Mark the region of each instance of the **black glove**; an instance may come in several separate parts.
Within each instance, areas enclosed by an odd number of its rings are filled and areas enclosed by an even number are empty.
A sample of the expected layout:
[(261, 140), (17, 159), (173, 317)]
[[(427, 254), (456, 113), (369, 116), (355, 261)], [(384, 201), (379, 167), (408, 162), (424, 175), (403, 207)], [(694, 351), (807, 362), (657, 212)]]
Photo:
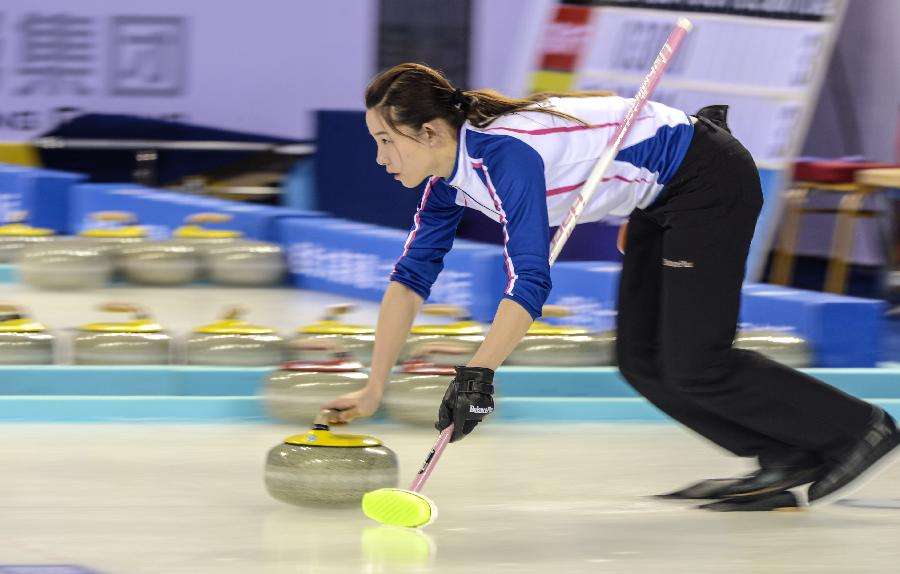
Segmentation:
[(438, 420), (434, 427), (441, 432), (452, 423), (454, 427), (451, 442), (457, 441), (470, 433), (478, 423), (494, 410), (494, 404), (492, 396), (494, 388), (492, 384), (494, 371), (487, 368), (456, 366), (456, 375), (449, 385), (442, 400), (438, 413)]

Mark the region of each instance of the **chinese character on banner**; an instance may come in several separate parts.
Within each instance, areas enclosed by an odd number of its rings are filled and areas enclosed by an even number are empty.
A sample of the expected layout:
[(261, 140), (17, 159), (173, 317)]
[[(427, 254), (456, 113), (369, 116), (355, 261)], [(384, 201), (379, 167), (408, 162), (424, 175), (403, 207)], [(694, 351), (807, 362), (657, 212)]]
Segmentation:
[(130, 16), (116, 16), (111, 21), (110, 35), (109, 92), (115, 95), (144, 96), (177, 96), (185, 91), (187, 52), (187, 25), (184, 17)]
[(593, 8), (578, 6), (558, 6), (552, 21), (548, 23), (544, 32), (539, 54), (538, 69), (532, 76), (532, 92), (555, 91), (570, 91), (574, 84), (574, 76), (579, 62), (587, 49), (592, 31), (591, 19), (594, 13)]
[(23, 80), (16, 90), (19, 95), (41, 94), (46, 95), (89, 95), (92, 91), (88, 84), (88, 76), (92, 75), (96, 48), (93, 18), (61, 13), (52, 15), (29, 13), (22, 17), (18, 27), (20, 43), (18, 74)]

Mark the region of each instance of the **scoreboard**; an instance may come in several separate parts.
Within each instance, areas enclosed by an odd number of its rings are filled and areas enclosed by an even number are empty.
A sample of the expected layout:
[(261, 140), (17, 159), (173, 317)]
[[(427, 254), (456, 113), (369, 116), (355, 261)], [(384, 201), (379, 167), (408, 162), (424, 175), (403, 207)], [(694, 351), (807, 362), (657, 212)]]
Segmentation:
[(749, 270), (752, 280), (759, 277), (780, 210), (780, 190), (785, 179), (779, 176), (787, 169), (802, 146), (845, 6), (844, 0), (610, 0), (595, 2), (557, 5), (538, 40), (529, 91), (609, 90), (626, 97), (632, 97), (678, 18), (687, 15), (694, 25), (650, 99), (691, 113), (709, 104), (729, 104), (729, 124), (736, 137), (749, 149), (762, 171), (766, 201), (751, 254)]
[[(684, 8), (709, 10), (718, 7), (720, 12), (697, 11), (689, 17), (695, 26), (670, 66), (652, 99), (692, 113), (705, 105), (723, 103), (731, 106), (730, 124), (735, 135), (746, 145), (760, 165), (778, 168), (789, 162), (803, 135), (805, 115), (815, 97), (830, 51), (834, 23), (829, 19), (835, 4), (824, 0), (797, 1), (705, 0), (651, 0), (643, 2), (605, 2), (600, 6), (559, 6), (552, 22), (546, 27), (538, 58), (538, 70), (533, 77), (531, 90), (608, 90), (631, 97)], [(678, 7), (680, 11), (649, 9), (645, 6)], [(777, 13), (780, 17), (763, 16)]]

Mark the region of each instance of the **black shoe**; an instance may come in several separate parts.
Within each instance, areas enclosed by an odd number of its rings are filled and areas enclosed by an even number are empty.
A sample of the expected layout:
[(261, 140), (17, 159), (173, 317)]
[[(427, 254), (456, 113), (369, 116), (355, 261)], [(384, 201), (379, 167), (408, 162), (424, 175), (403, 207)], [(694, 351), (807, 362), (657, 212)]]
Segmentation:
[(801, 468), (789, 466), (769, 466), (760, 469), (742, 478), (728, 479), (712, 479), (699, 482), (681, 490), (657, 496), (660, 498), (675, 499), (720, 499), (755, 498), (783, 491), (815, 481), (824, 475), (825, 469), (821, 466)]
[(679, 490), (664, 494), (654, 495), (658, 498), (673, 499), (716, 499), (720, 498), (717, 494), (724, 489), (739, 483), (743, 479), (737, 478), (723, 479), (710, 479), (701, 481)]
[(809, 503), (826, 504), (835, 501), (850, 494), (861, 487), (864, 483), (897, 459), (900, 454), (900, 434), (893, 419), (880, 409), (876, 409), (872, 423), (862, 438), (853, 446), (842, 460), (831, 466), (825, 476), (811, 485), (808, 494)]
[(703, 505), (697, 508), (718, 512), (783, 511), (801, 510), (805, 505), (794, 494), (788, 491), (781, 491), (771, 494), (748, 499), (744, 498), (739, 499), (731, 498)]

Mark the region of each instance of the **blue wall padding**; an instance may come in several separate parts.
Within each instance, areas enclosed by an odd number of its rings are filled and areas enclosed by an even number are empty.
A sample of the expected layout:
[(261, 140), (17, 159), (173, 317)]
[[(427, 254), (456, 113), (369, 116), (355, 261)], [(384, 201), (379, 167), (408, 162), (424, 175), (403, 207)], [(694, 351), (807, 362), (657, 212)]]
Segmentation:
[[(408, 232), (331, 218), (302, 219), (295, 218), (279, 221), (280, 238), (288, 254), (289, 268), (294, 284), (300, 288), (324, 291), (346, 296), (378, 301), (385, 291), (392, 268), (403, 250)], [(490, 321), (496, 310), (506, 280), (496, 273), (503, 268), (502, 248), (458, 240), (444, 261), (444, 269), (431, 291), (430, 302), (460, 305), (468, 308), (477, 320)]]
[(886, 303), (882, 301), (762, 284), (745, 285), (742, 302), (742, 321), (757, 326), (789, 326), (809, 341), (813, 349), (816, 365), (822, 367), (872, 367), (877, 363), (883, 331)]
[[(155, 239), (169, 236), (191, 214), (209, 211), (230, 214), (233, 220), (212, 227), (241, 230), (248, 238), (282, 242), (287, 252), (293, 282), (299, 287), (376, 301), (382, 297), (393, 265), (401, 254), (408, 231), (326, 217), (317, 212), (256, 205), (146, 188), (135, 184), (82, 184), (83, 175), (0, 164), (0, 221), (11, 211), (27, 209), (29, 223), (72, 234), (99, 223), (91, 221), (91, 213), (106, 210), (132, 211)], [(885, 302), (761, 284), (744, 286), (741, 319), (744, 324), (789, 329), (809, 340), (817, 367), (870, 367), (876, 365), (884, 323)], [(462, 305), (479, 321), (491, 321), (506, 281), (501, 247), (458, 239), (445, 261), (445, 268), (434, 287), (429, 301)], [(554, 287), (547, 302), (569, 306), (575, 315), (558, 322), (579, 324), (598, 330), (614, 327), (619, 264), (610, 262), (561, 262), (552, 271)]]
[(617, 290), (621, 264), (612, 262), (597, 261), (593, 262), (567, 262), (557, 263), (551, 270), (553, 288), (547, 302), (567, 307), (573, 312), (572, 316), (561, 319), (546, 319), (547, 322), (577, 325), (600, 331), (615, 328)]
[(218, 212), (232, 216), (232, 220), (221, 224), (203, 224), (211, 228), (232, 229), (240, 230), (249, 238), (271, 241), (276, 240), (276, 222), (281, 219), (315, 217), (321, 215), (313, 212), (250, 204), (151, 189), (132, 184), (82, 184), (73, 187), (69, 223), (69, 228), (76, 232), (98, 225), (90, 219), (93, 212), (108, 210), (123, 210), (135, 213), (139, 223), (148, 227), (152, 236), (158, 238), (169, 236), (173, 230), (182, 225), (189, 215), (204, 212)]
[(325, 111), (316, 112), (316, 164), (315, 168), (316, 196), (315, 208), (333, 214), (337, 217), (404, 230), (409, 228), (422, 194), (422, 184), (415, 191), (406, 189), (389, 174), (384, 167), (376, 164), (376, 148), (374, 140), (368, 132), (363, 111)]
[(49, 228), (59, 233), (67, 233), (70, 190), (73, 186), (86, 180), (86, 176), (81, 174), (0, 164), (0, 222), (9, 222), (11, 212), (23, 210), (27, 212), (26, 222), (33, 226)]

